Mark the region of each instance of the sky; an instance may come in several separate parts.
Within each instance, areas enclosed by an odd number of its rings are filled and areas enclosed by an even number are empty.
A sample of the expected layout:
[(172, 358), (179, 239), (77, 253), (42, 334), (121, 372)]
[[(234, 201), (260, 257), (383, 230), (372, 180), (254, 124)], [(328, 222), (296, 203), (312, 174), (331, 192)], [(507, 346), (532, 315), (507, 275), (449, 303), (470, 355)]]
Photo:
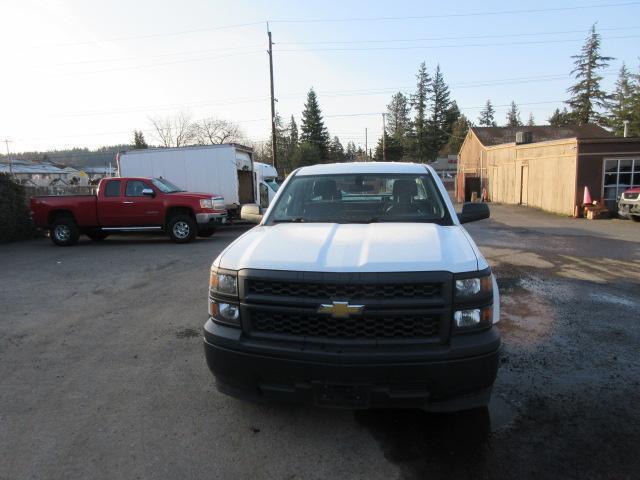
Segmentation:
[(357, 2), (348, 0), (319, 2), (176, 0), (1, 0), (0, 57), (3, 63), (0, 78), (0, 140), (8, 139), (11, 152), (111, 145), (131, 142), (134, 129), (142, 130), (150, 144), (156, 142), (150, 120), (185, 112), (195, 119), (214, 117), (238, 122), (247, 139), (256, 142), (267, 140), (270, 130), (269, 73), (267, 50), (267, 20), (273, 36), (275, 90), (278, 111), (285, 120), (294, 115), (299, 125), (307, 90), (315, 88), (330, 135), (364, 146), (366, 128), (371, 149), (382, 132), (382, 115), (394, 91), (412, 92), (419, 64), (424, 60), (430, 73), (439, 63), (454, 100), (473, 122), (488, 98), (496, 105), (496, 120), (503, 123), (508, 104), (513, 100), (519, 105), (523, 122), (532, 114), (539, 125), (567, 98), (566, 88), (571, 84), (572, 55), (578, 53), (593, 22), (602, 36), (602, 53), (616, 58), (604, 72), (603, 86), (612, 89), (622, 60), (636, 73), (640, 64), (640, 1), (615, 0), (511, 2), (431, 1)]

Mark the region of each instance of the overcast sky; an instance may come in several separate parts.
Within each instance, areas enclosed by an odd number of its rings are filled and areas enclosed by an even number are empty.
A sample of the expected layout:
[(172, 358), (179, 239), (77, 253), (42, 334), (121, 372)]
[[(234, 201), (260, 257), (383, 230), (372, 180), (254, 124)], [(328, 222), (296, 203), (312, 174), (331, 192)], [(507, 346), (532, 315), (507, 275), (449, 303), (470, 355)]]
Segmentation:
[(567, 97), (566, 88), (570, 85), (571, 55), (578, 52), (591, 24), (596, 22), (603, 39), (603, 53), (617, 58), (606, 73), (605, 86), (611, 88), (622, 60), (634, 71), (638, 71), (640, 51), (640, 3), (620, 0), (509, 2), (422, 1), (356, 2), (350, 0), (315, 2), (176, 0), (1, 0), (0, 5), (0, 46), (2, 65), (0, 80), (0, 140), (9, 138), (11, 151), (39, 150), (77, 146), (93, 147), (131, 142), (133, 129), (141, 129), (154, 144), (149, 118), (188, 111), (195, 119), (212, 116), (236, 121), (251, 140), (265, 140), (269, 134), (269, 88), (266, 23), (268, 19), (273, 33), (277, 108), (285, 119), (294, 114), (298, 122), (308, 88), (315, 87), (331, 135), (363, 145), (365, 128), (369, 129), (369, 144), (373, 147), (382, 130), (380, 116), (394, 91), (412, 91), (418, 64), (424, 60), (431, 72), (439, 62), (458, 105), (473, 122), (488, 97), (497, 105), (497, 121), (503, 123), (507, 104), (514, 99), (520, 106), (524, 122), (531, 111), (539, 124)]

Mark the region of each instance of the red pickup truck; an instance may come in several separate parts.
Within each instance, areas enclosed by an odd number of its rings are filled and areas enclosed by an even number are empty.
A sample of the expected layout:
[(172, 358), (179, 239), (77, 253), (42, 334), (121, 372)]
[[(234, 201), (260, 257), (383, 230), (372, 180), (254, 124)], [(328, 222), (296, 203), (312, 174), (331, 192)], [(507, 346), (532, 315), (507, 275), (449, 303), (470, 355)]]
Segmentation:
[(103, 240), (109, 233), (122, 232), (142, 232), (165, 231), (176, 243), (186, 243), (198, 236), (207, 237), (212, 235), (216, 226), (225, 223), (227, 213), (224, 207), (224, 198), (218, 195), (185, 192), (163, 178), (109, 178), (99, 181), (97, 195), (52, 196), (36, 196), (31, 199), (32, 216), (36, 225), (49, 230), (52, 243), (61, 246), (74, 245), (82, 232), (93, 240)]

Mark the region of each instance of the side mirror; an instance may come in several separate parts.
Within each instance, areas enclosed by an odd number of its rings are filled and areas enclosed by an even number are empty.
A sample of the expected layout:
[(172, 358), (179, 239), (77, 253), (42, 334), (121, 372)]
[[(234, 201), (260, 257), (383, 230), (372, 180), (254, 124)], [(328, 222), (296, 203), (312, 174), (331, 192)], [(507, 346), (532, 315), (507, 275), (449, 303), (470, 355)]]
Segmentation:
[(147, 196), (154, 197), (155, 195), (154, 191), (150, 188), (144, 188), (141, 193), (142, 193), (143, 196)]
[(462, 212), (458, 214), (458, 219), (462, 224), (480, 220), (485, 219), (490, 217), (490, 211), (488, 205), (485, 203), (474, 203), (468, 202), (463, 204)]
[(250, 204), (242, 206), (240, 214), (240, 218), (251, 223), (256, 223), (256, 224), (261, 222), (263, 217), (262, 210), (260, 206), (256, 204)]

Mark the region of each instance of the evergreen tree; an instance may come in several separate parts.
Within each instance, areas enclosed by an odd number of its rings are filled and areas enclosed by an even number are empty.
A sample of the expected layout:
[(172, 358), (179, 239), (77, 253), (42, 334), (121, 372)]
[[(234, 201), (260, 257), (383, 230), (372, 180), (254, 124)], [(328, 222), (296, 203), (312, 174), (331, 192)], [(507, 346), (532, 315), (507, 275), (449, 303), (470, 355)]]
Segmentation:
[(629, 127), (629, 136), (640, 136), (640, 70), (639, 73), (632, 76), (632, 90), (631, 111), (631, 115)]
[(308, 93), (307, 98), (302, 115), (302, 121), (300, 138), (303, 142), (315, 144), (318, 148), (322, 160), (326, 160), (328, 156), (329, 135), (323, 121), (321, 110), (319, 106), (315, 91), (311, 88)]
[(330, 143), (329, 148), (329, 159), (333, 162), (343, 162), (345, 159), (345, 154), (343, 146), (337, 136), (334, 136)]
[(598, 110), (609, 108), (609, 96), (601, 89), (600, 84), (602, 77), (597, 71), (609, 66), (609, 62), (615, 58), (600, 55), (600, 35), (596, 32), (595, 23), (591, 28), (589, 36), (583, 46), (580, 54), (572, 56), (574, 60), (574, 68), (571, 73), (578, 82), (567, 90), (572, 96), (567, 102), (571, 109), (571, 115), (574, 122), (580, 125), (589, 123), (606, 124), (606, 118)]
[(452, 127), (448, 142), (443, 149), (442, 153), (446, 155), (454, 154), (458, 154), (471, 125), (465, 115), (460, 115)]
[(632, 80), (624, 62), (620, 70), (618, 78), (615, 85), (615, 89), (609, 109), (608, 114), (608, 124), (614, 131), (616, 135), (622, 136), (624, 132), (624, 120), (629, 121), (629, 127), (631, 127), (634, 107), (634, 89), (637, 89)]
[(134, 130), (134, 139), (133, 143), (134, 149), (144, 149), (148, 148), (148, 144), (147, 144), (142, 131)]
[(320, 149), (316, 143), (306, 141), (302, 141), (294, 153), (292, 159), (293, 168), (317, 164), (322, 162), (323, 160)]
[(478, 120), (479, 125), (483, 127), (493, 127), (497, 126), (495, 119), (495, 110), (490, 100), (488, 99), (483, 110), (480, 112)]
[(440, 150), (446, 143), (449, 137), (447, 129), (448, 114), (456, 112), (450, 112), (451, 105), (449, 89), (444, 80), (444, 77), (438, 64), (431, 84), (432, 104), (431, 116), (428, 123), (429, 141), (429, 149), (428, 156), (429, 160), (435, 160)]
[(511, 127), (523, 126), (520, 116), (519, 110), (515, 102), (516, 101), (512, 101), (509, 109), (506, 116), (506, 126)]
[(530, 113), (527, 123), (527, 126), (535, 126), (535, 121), (534, 117), (532, 113)]
[(297, 145), (299, 141), (299, 137), (298, 128), (293, 115), (291, 115), (291, 117), (289, 125), (289, 135), (290, 141), (292, 145), (297, 146)]
[(390, 136), (385, 132), (385, 153), (383, 156), (383, 144), (382, 135), (379, 139), (375, 150), (374, 157), (375, 161), (381, 161), (385, 160), (389, 162), (395, 162), (402, 161), (404, 153), (404, 148), (401, 139), (395, 136)]
[(565, 107), (561, 112), (557, 107), (551, 117), (548, 118), (548, 123), (552, 126), (556, 126), (556, 127), (568, 125), (572, 124), (572, 119), (570, 114)]
[(355, 161), (356, 157), (356, 147), (353, 141), (349, 141), (347, 145), (346, 152), (345, 156), (347, 161)]
[(415, 116), (413, 122), (413, 127), (411, 147), (412, 153), (416, 161), (425, 162), (428, 158), (429, 146), (429, 138), (427, 112), (428, 103), (431, 99), (431, 80), (429, 75), (428, 75), (425, 62), (421, 62), (416, 77), (416, 91), (411, 97), (411, 105), (415, 111)]
[(392, 96), (391, 101), (387, 106), (387, 122), (386, 129), (388, 134), (398, 139), (404, 139), (410, 131), (411, 127), (410, 112), (410, 108), (407, 97), (401, 92), (398, 92)]

